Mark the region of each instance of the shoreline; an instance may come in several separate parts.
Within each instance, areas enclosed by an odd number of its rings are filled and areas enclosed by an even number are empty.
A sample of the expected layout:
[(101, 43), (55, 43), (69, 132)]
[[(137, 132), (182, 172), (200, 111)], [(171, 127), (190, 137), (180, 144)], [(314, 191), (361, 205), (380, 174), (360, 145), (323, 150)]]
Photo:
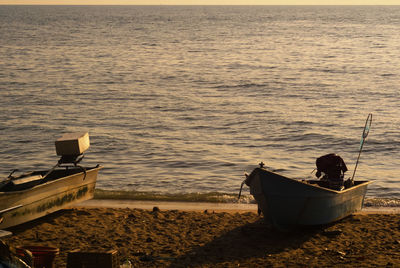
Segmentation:
[[(123, 208), (151, 210), (155, 207), (157, 207), (161, 210), (197, 211), (222, 212), (229, 212), (233, 213), (238, 212), (240, 213), (251, 212), (257, 213), (257, 204), (235, 203), (225, 203), (203, 202), (166, 201), (155, 201), (129, 200), (125, 199), (121, 200), (111, 199), (92, 199), (80, 203), (74, 206), (78, 208)], [(400, 214), (400, 207), (372, 207), (363, 207), (363, 210), (354, 214)]]
[(123, 208), (151, 210), (155, 207), (157, 207), (161, 210), (196, 211), (204, 211), (206, 210), (212, 212), (257, 212), (257, 204), (224, 203), (204, 202), (195, 202), (173, 201), (154, 201), (130, 200), (96, 199), (92, 199), (79, 203), (73, 207), (90, 208)]

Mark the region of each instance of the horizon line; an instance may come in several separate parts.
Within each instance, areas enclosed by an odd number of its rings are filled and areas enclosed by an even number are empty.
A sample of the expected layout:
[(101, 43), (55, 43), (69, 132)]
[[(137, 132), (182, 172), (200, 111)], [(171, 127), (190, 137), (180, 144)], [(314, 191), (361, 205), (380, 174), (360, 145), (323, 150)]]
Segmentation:
[(336, 4), (338, 5), (332, 4), (247, 4), (249, 5), (243, 4), (199, 4), (143, 4), (14, 4), (16, 3), (10, 4), (6, 3), (4, 4), (0, 3), (0, 6), (400, 6), (400, 4)]

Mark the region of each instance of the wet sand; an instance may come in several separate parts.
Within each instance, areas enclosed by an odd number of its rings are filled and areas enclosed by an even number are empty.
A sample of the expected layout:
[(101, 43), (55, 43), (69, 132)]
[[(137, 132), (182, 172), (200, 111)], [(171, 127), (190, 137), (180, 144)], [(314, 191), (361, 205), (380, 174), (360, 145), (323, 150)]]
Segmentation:
[(63, 210), (32, 222), (8, 229), (15, 234), (4, 240), (12, 246), (30, 245), (54, 246), (60, 248), (60, 253), (56, 258), (54, 267), (65, 267), (68, 251), (79, 249), (85, 251), (105, 251), (111, 249), (118, 249), (120, 261), (129, 259), (134, 267), (299, 267), (400, 267), (400, 213), (383, 213), (365, 212), (350, 216), (332, 225), (309, 228), (299, 228), (287, 233), (278, 232), (264, 222), (254, 211), (229, 209), (215, 210), (211, 207), (205, 211), (197, 210), (168, 210), (160, 206), (160, 210), (111, 207), (92, 207), (87, 205)]

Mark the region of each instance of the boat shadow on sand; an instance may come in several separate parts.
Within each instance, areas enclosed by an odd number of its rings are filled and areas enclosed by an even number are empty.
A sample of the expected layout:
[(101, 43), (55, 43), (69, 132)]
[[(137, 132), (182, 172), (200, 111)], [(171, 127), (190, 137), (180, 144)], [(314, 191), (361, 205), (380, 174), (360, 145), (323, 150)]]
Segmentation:
[[(342, 230), (335, 227), (335, 223), (310, 227), (297, 227), (285, 232), (279, 231), (270, 225), (265, 223), (263, 219), (256, 221), (234, 229), (220, 236), (216, 237), (210, 242), (200, 246), (196, 246), (190, 251), (171, 262), (169, 267), (212, 267), (216, 266), (221, 267), (241, 266), (250, 267), (257, 263), (263, 267), (273, 266), (280, 262), (283, 265), (298, 265), (307, 264), (307, 260), (296, 260), (296, 256), (292, 256), (293, 251), (299, 251), (301, 255), (306, 255), (310, 253), (305, 244), (314, 238), (319, 239), (324, 236), (327, 239), (333, 239), (342, 234)], [(349, 220), (352, 221), (352, 215), (338, 222)], [(323, 247), (320, 251), (324, 251)]]

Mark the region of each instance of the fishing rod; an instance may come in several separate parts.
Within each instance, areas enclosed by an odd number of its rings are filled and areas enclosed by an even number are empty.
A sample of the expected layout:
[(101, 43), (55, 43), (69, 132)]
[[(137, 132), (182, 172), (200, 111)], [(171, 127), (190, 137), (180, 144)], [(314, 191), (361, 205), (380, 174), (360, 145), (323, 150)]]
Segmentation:
[(372, 123), (372, 113), (370, 113), (367, 118), (365, 124), (361, 139), (360, 143), (360, 147), (358, 156), (354, 170), (351, 180), (351, 182), (353, 182), (356, 171), (359, 161), (360, 157), (363, 147), (365, 140), (367, 137), (369, 133), (370, 128)]

